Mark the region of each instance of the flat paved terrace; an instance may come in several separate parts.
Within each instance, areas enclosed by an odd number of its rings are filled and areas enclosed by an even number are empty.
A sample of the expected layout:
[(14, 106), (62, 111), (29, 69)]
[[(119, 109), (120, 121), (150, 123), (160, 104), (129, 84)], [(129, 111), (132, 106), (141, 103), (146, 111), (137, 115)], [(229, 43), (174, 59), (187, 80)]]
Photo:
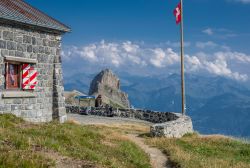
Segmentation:
[(69, 113), (68, 115), (68, 119), (70, 120), (74, 120), (79, 122), (80, 123), (84, 125), (109, 125), (126, 124), (139, 124), (147, 126), (150, 126), (154, 124), (146, 121), (133, 119), (131, 118), (127, 118), (109, 117), (94, 116), (90, 115), (82, 115)]

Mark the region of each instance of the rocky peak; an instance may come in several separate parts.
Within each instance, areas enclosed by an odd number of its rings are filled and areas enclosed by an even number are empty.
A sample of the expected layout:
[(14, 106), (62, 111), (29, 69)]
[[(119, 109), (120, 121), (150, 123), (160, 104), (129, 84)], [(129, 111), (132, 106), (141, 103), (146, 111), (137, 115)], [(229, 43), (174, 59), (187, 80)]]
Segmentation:
[(91, 83), (89, 93), (89, 95), (93, 95), (97, 96), (98, 95), (102, 95), (103, 99), (103, 101), (107, 104), (114, 104), (121, 107), (125, 107), (126, 108), (130, 106), (129, 104), (128, 95), (120, 90), (120, 79), (109, 69), (105, 69), (95, 76), (95, 77)]

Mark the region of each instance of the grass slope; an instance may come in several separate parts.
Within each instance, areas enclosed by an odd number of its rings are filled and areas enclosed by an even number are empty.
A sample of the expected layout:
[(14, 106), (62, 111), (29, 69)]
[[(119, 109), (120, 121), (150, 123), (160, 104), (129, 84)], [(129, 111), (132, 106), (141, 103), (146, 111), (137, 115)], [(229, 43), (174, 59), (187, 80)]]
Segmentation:
[(72, 160), (83, 160), (88, 161), (95, 167), (108, 167), (117, 168), (115, 167), (124, 168), (146, 168), (150, 167), (150, 162), (148, 156), (132, 142), (131, 142), (116, 131), (109, 128), (89, 126), (81, 126), (73, 123), (59, 124), (54, 122), (45, 124), (34, 125), (23, 121), (23, 120), (12, 115), (0, 115), (0, 167), (35, 167), (33, 168), (56, 166), (56, 162), (54, 157), (52, 157), (55, 153), (61, 157), (64, 156), (69, 158)]
[(147, 143), (153, 146), (155, 146), (164, 151), (164, 153), (168, 155), (170, 160), (175, 167), (190, 168), (212, 168), (216, 167), (221, 168), (250, 168), (250, 144), (235, 140), (226, 137), (220, 136), (200, 136), (197, 134), (190, 134), (192, 135), (187, 135), (180, 139), (173, 139), (175, 138), (170, 139), (162, 138), (148, 138)]

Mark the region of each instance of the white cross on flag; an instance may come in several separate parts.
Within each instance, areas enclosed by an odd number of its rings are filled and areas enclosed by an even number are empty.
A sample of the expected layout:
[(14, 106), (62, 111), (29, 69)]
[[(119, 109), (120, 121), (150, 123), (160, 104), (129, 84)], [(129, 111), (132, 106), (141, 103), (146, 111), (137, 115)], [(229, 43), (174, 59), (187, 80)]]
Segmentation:
[(182, 18), (181, 17), (181, 3), (179, 3), (175, 9), (174, 11), (174, 15), (176, 18), (176, 24), (179, 24), (180, 23)]

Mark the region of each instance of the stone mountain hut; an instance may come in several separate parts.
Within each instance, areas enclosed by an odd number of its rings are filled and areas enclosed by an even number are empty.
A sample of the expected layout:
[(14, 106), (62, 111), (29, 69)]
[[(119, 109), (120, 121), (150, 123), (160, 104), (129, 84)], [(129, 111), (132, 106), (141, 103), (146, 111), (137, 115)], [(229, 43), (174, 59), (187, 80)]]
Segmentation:
[(61, 36), (65, 33), (71, 31), (68, 27), (56, 20), (50, 17), (44, 13), (32, 7), (23, 0), (0, 0), (0, 85), (0, 113), (11, 113), (23, 118), (28, 121), (35, 122), (46, 122), (57, 119), (63, 122), (67, 119), (65, 107), (64, 90), (62, 76), (61, 58), (60, 54), (61, 48)]

